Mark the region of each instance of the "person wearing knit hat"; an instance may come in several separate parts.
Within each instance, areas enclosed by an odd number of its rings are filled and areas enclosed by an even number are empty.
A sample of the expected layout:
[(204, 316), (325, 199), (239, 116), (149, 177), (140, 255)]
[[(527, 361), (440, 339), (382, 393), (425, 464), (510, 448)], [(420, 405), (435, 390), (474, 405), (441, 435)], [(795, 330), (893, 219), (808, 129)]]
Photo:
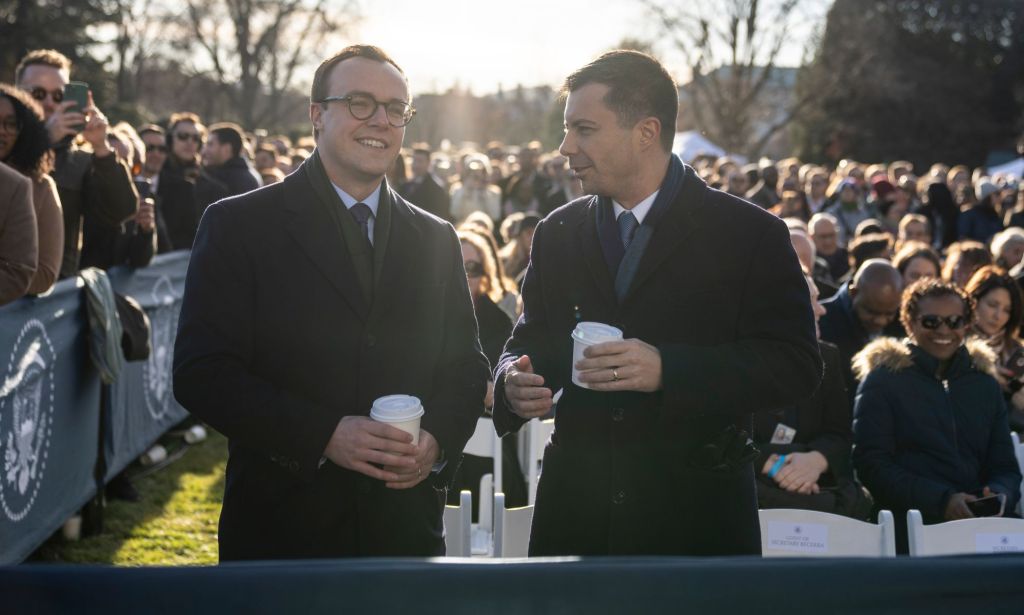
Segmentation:
[(987, 244), (994, 235), (1003, 229), (1002, 217), (997, 209), (999, 202), (998, 198), (999, 188), (987, 177), (982, 177), (975, 184), (975, 193), (978, 199), (969, 209), (962, 211), (957, 222), (959, 240), (972, 239)]
[(978, 202), (980, 203), (990, 196), (999, 191), (999, 188), (991, 181), (989, 177), (983, 177), (975, 186), (975, 192)]
[(829, 203), (824, 210), (836, 217), (839, 222), (840, 244), (845, 245), (856, 236), (855, 230), (860, 223), (866, 219), (875, 217), (875, 208), (866, 204), (862, 195), (860, 186), (854, 179), (846, 178), (837, 184), (829, 196)]

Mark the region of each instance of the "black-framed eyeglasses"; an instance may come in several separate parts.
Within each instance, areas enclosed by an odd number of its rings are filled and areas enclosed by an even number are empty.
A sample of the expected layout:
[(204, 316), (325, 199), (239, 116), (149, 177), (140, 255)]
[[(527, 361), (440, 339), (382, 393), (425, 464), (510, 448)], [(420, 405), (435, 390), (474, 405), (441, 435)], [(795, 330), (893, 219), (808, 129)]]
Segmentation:
[(464, 261), (464, 267), (466, 272), (467, 278), (474, 278), (484, 276), (484, 267), (480, 261)]
[(197, 133), (192, 133), (176, 132), (175, 135), (176, 139), (180, 141), (186, 141), (191, 140), (198, 144), (202, 144), (202, 137)]
[(64, 99), (64, 90), (55, 90), (49, 91), (42, 87), (35, 87), (30, 92), (31, 96), (36, 100), (41, 102), (49, 96), (53, 101), (55, 103), (61, 103)]
[(943, 317), (929, 314), (920, 316), (917, 320), (925, 329), (932, 330), (937, 330), (944, 322), (950, 330), (958, 330), (964, 328), (967, 324), (966, 318), (962, 315), (954, 315)]
[(416, 111), (410, 104), (400, 101), (381, 102), (369, 95), (363, 94), (352, 94), (344, 96), (330, 96), (316, 102), (323, 104), (334, 102), (346, 102), (351, 114), (355, 119), (362, 121), (371, 118), (376, 112), (378, 107), (384, 107), (389, 124), (396, 128), (406, 126), (412, 119)]
[(4, 131), (9, 133), (16, 134), (20, 133), (21, 127), (20, 123), (16, 117), (7, 117), (0, 121), (0, 126)]

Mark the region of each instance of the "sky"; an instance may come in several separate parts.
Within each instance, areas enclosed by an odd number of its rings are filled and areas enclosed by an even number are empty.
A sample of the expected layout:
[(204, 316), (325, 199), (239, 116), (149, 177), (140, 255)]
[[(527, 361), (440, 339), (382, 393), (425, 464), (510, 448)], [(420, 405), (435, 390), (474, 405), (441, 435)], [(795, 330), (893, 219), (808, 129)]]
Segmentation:
[[(520, 0), (498, 3), (485, 0), (364, 0), (360, 3), (363, 20), (346, 39), (378, 45), (386, 50), (407, 73), (413, 94), (445, 91), (457, 83), (479, 95), (512, 88), (517, 84), (559, 86), (567, 75), (627, 37), (650, 40), (658, 37), (651, 18), (637, 0)], [(663, 56), (675, 78), (684, 82), (688, 79), (679, 62), (673, 63), (670, 52)], [(781, 59), (780, 65), (799, 65), (799, 45), (795, 44)], [(826, 0), (810, 0), (811, 10), (821, 12)], [(806, 39), (809, 29), (805, 27), (792, 36), (796, 42)]]

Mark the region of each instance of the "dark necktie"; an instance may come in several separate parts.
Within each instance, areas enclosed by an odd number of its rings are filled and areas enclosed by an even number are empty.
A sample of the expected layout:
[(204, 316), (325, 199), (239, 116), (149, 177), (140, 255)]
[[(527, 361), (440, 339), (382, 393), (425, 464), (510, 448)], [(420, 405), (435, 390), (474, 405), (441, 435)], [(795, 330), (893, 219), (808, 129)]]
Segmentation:
[(357, 203), (350, 208), (349, 207), (349, 212), (360, 227), (364, 236), (372, 247), (372, 241), (370, 235), (368, 221), (372, 218), (373, 214), (370, 208), (365, 203)]
[(632, 212), (626, 211), (619, 216), (617, 221), (619, 229), (619, 234), (624, 250), (628, 250), (638, 227), (638, 221)]

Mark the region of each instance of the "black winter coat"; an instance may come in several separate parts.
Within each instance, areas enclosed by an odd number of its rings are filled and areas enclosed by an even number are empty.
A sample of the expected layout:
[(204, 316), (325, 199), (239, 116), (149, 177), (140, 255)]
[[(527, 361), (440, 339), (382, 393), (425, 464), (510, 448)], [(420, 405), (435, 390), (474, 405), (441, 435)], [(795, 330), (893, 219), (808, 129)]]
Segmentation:
[[(679, 193), (657, 221), (630, 288), (619, 302), (599, 234), (599, 209), (611, 206), (595, 197), (584, 197), (554, 211), (537, 227), (523, 289), (524, 311), (498, 367), (498, 373), (524, 353), (552, 391), (565, 390), (557, 406), (555, 431), (546, 449), (533, 522), (530, 550), (532, 555), (664, 554), (705, 555), (761, 553), (752, 461), (735, 455), (735, 464), (706, 463), (707, 447), (740, 429), (751, 432), (751, 413), (797, 403), (809, 397), (818, 385), (822, 371), (807, 289), (783, 222), (758, 207), (708, 187), (690, 167), (684, 167)], [(572, 331), (579, 320), (618, 325), (626, 336), (657, 346), (662, 358), (663, 389), (654, 393), (629, 392), (601, 393), (571, 384)], [(500, 376), (496, 380), (494, 419), (500, 434), (517, 430), (524, 422), (508, 408)]]
[(877, 509), (891, 509), (901, 530), (908, 509), (920, 509), (926, 523), (942, 522), (948, 498), (958, 492), (980, 491), (985, 486), (1007, 495), (1006, 510), (1011, 512), (1019, 499), (1021, 477), (1013, 449), (1003, 395), (993, 376), (995, 357), (982, 342), (972, 340), (958, 350), (942, 379), (937, 378), (938, 360), (907, 341), (883, 338), (870, 343), (855, 360), (855, 368), (862, 381), (856, 397), (853, 460), (858, 476), (874, 497)]

